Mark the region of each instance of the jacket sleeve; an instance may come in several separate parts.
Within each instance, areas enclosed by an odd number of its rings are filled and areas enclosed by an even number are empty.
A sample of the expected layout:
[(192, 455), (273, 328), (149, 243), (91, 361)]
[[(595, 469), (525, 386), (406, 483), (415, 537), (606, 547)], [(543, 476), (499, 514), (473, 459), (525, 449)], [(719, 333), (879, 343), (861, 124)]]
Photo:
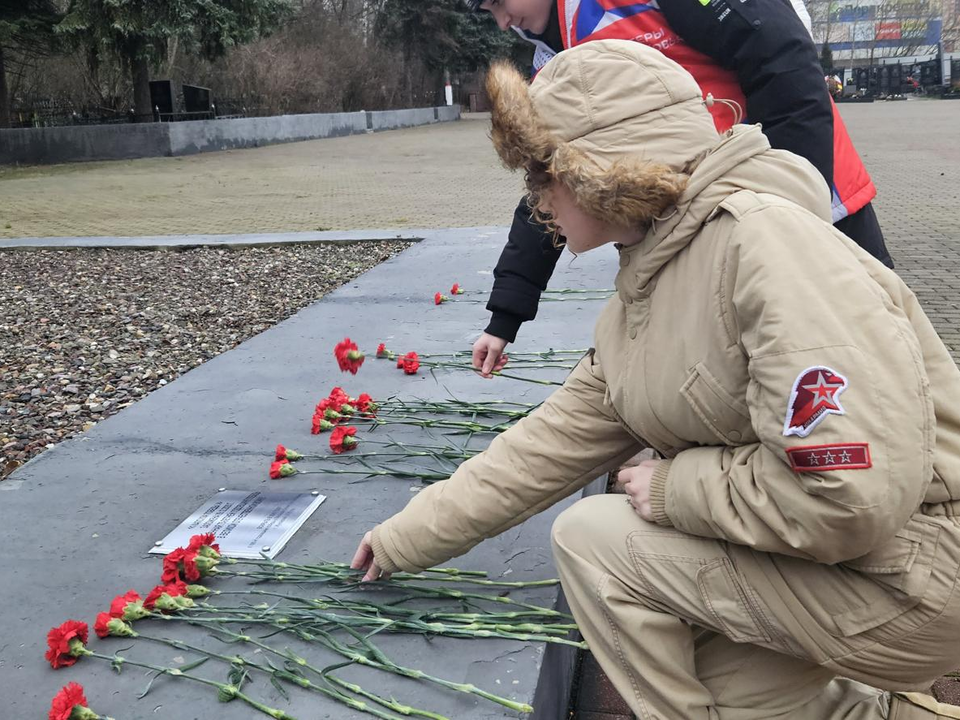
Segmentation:
[[(747, 403), (758, 442), (741, 446), (691, 448), (657, 467), (650, 487), (655, 521), (698, 535), (829, 564), (860, 557), (891, 539), (917, 509), (932, 478), (936, 426), (930, 390), (916, 333), (897, 301), (871, 278), (864, 267), (852, 257), (853, 243), (801, 210), (768, 207), (745, 215), (734, 232), (724, 271), (728, 283), (723, 289), (731, 343), (739, 343), (748, 360), (749, 381)], [(803, 387), (814, 393), (815, 402), (804, 401)]]
[(762, 124), (764, 133), (775, 148), (788, 150), (808, 159), (832, 187), (834, 174), (834, 145), (833, 110), (815, 46), (808, 31), (796, 12), (786, 0), (711, 0), (705, 5), (699, 0), (661, 0), (660, 7), (669, 24), (686, 43), (736, 74), (746, 100), (745, 115), (749, 122)]
[(465, 553), (481, 541), (501, 533), (567, 497), (606, 472), (622, 463), (637, 451), (639, 445), (620, 424), (604, 401), (606, 385), (600, 366), (591, 354), (584, 358), (561, 387), (541, 407), (495, 439), (486, 451), (463, 463), (449, 479), (423, 488), (403, 510), (374, 529), (372, 545), (377, 563), (385, 572), (414, 571), (430, 567)]
[(517, 207), (506, 245), (494, 270), (494, 286), (486, 307), (493, 315), (485, 332), (511, 342), (515, 341), (520, 325), (524, 322), (535, 318), (541, 293), (545, 290), (562, 250), (553, 246), (552, 237), (543, 226), (531, 220), (531, 211), (524, 198)]

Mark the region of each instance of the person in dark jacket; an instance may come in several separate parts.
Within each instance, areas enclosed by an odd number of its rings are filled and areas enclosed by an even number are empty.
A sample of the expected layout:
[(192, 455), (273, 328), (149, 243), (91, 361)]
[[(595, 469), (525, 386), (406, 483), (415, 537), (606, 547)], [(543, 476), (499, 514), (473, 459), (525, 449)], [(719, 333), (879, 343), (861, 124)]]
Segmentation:
[[(787, 149), (809, 160), (825, 178), (833, 194), (833, 218), (836, 227), (889, 267), (894, 267), (871, 202), (876, 191), (851, 142), (826, 88), (816, 49), (797, 9), (784, 0), (666, 0), (625, 3), (619, 0), (465, 0), (472, 10), (490, 12), (503, 30), (512, 28), (535, 46), (534, 69), (535, 73), (559, 51), (597, 39), (630, 39), (656, 48), (688, 70), (701, 85), (718, 130), (723, 132), (739, 121), (742, 107), (749, 122), (760, 123), (773, 148)], [(525, 198), (517, 206), (507, 244), (494, 271), (495, 283), (487, 306), (492, 319), (473, 348), (473, 363), (485, 378), (505, 365), (505, 345), (514, 341), (522, 323), (533, 319), (561, 251), (550, 232), (531, 219)]]

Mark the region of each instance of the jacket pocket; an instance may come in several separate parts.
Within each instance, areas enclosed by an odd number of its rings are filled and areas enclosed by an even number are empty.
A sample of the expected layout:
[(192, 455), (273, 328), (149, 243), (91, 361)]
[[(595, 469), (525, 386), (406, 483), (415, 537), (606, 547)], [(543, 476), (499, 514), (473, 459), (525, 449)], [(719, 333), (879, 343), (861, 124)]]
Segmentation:
[(842, 563), (845, 566), (874, 577), (876, 581), (898, 590), (908, 597), (918, 599), (922, 597), (929, 579), (939, 543), (941, 528), (938, 524), (920, 519), (914, 516), (892, 539), (864, 556)]
[(938, 525), (913, 518), (891, 540), (861, 557), (840, 564), (867, 576), (880, 588), (884, 588), (879, 599), (834, 615), (833, 619), (838, 632), (845, 637), (872, 629), (895, 618), (916, 606), (924, 597), (930, 578), (937, 551), (941, 529)]
[(722, 387), (702, 362), (697, 364), (680, 390), (681, 395), (685, 398), (700, 419), (717, 438), (727, 445), (737, 445), (743, 442), (745, 434), (751, 426), (749, 410), (745, 402), (734, 397)]
[(733, 642), (758, 644), (771, 642), (771, 638), (759, 619), (761, 614), (748, 590), (738, 577), (731, 562), (725, 558), (719, 558), (702, 566), (697, 572), (697, 584), (706, 608), (716, 621), (718, 628)]

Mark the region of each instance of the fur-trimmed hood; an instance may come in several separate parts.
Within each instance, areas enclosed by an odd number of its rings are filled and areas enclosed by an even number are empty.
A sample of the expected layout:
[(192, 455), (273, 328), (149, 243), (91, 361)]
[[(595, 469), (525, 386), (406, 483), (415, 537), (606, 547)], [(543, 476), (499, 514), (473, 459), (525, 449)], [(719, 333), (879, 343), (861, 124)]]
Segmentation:
[(530, 85), (508, 62), (492, 66), (486, 85), (493, 104), (491, 140), (507, 168), (526, 170), (531, 191), (546, 174), (568, 185), (582, 210), (602, 219), (627, 226), (652, 229), (641, 244), (644, 255), (669, 236), (671, 248), (657, 248), (666, 258), (688, 241), (713, 210), (728, 195), (743, 188), (782, 196), (829, 220), (830, 200), (826, 183), (809, 162), (790, 153), (772, 149), (758, 126), (737, 126), (721, 137), (717, 132), (698, 85), (685, 70), (658, 51), (633, 41), (603, 40), (586, 43), (560, 53), (548, 63)]
[(592, 42), (564, 51), (548, 63), (530, 85), (509, 62), (496, 63), (488, 73), (487, 88), (493, 105), (491, 138), (506, 167), (526, 170), (530, 177), (545, 171), (568, 186), (584, 211), (629, 225), (644, 227), (665, 209), (675, 203), (686, 181), (684, 169), (720, 140), (708, 110), (704, 106), (700, 88), (689, 73), (657, 51), (632, 41), (609, 40)]

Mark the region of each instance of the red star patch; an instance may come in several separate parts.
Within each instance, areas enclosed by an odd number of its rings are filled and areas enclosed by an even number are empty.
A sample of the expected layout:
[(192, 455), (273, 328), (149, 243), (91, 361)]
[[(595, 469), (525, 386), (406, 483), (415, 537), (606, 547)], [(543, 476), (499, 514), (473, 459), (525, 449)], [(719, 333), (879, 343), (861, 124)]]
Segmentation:
[(816, 366), (805, 370), (797, 377), (793, 386), (788, 405), (783, 435), (806, 437), (830, 414), (844, 415), (845, 413), (839, 401), (839, 395), (849, 386), (846, 378), (830, 368), (823, 366)]

